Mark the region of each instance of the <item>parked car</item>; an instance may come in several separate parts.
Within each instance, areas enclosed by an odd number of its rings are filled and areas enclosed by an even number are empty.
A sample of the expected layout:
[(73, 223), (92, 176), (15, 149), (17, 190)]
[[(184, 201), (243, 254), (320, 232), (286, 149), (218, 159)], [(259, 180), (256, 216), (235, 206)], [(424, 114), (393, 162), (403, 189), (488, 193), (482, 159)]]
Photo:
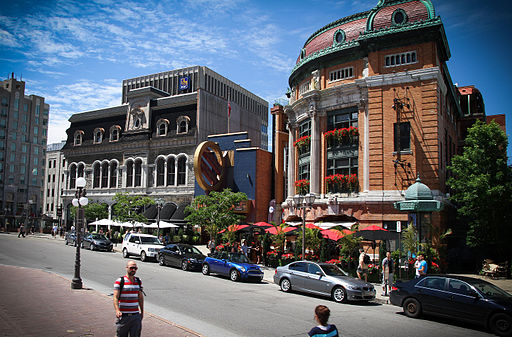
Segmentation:
[(303, 292), (319, 295), (332, 297), (335, 302), (358, 301), (369, 301), (375, 299), (376, 293), (374, 286), (370, 283), (351, 277), (344, 271), (335, 265), (326, 263), (317, 263), (309, 261), (297, 261), (281, 267), (277, 267), (274, 276), (274, 283), (280, 286), (281, 290), (285, 292), (289, 292), (293, 290)]
[(128, 233), (124, 238), (122, 245), (122, 249), (123, 257), (127, 258), (132, 255), (139, 256), (142, 262), (146, 261), (149, 258), (156, 258), (161, 248), (163, 248), (163, 245), (159, 239), (155, 236), (146, 234), (134, 233)]
[(247, 280), (252, 280), (261, 282), (264, 274), (258, 266), (250, 263), (247, 257), (241, 253), (230, 253), (222, 251), (224, 252), (216, 252), (205, 258), (205, 259), (202, 265), (202, 273), (205, 275), (209, 275), (210, 273), (214, 273), (229, 277), (232, 281)]
[(74, 231), (70, 232), (67, 232), (65, 236), (65, 241), (64, 241), (66, 245), (72, 244), (72, 245), (76, 246), (76, 232)]
[(91, 233), (87, 233), (89, 234), (86, 234), (82, 242), (82, 248), (87, 248), (91, 250), (96, 250), (113, 251), (113, 244), (105, 235), (101, 234)]
[(199, 251), (196, 247), (186, 244), (170, 244), (161, 249), (158, 253), (158, 258), (159, 264), (163, 266), (168, 265), (172, 266), (181, 267), (185, 271), (191, 269), (201, 269), (202, 264), (206, 256)]
[(489, 328), (500, 336), (512, 336), (512, 296), (496, 286), (482, 279), (450, 275), (429, 275), (424, 277), (406, 282), (398, 282), (393, 285), (390, 295), (390, 302), (394, 305), (403, 307), (404, 313), (408, 316), (414, 318), (418, 317), (423, 313), (438, 315), (481, 324)]

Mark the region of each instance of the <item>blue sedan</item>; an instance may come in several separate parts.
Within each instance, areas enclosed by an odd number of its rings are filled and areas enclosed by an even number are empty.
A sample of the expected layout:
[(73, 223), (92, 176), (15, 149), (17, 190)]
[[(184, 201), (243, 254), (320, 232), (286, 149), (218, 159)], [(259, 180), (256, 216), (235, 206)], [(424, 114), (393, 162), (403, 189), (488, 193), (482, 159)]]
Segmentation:
[(215, 252), (204, 260), (202, 267), (202, 273), (205, 275), (209, 275), (210, 273), (214, 273), (227, 276), (233, 281), (246, 280), (253, 280), (261, 282), (264, 274), (258, 266), (250, 263), (246, 256), (241, 253)]

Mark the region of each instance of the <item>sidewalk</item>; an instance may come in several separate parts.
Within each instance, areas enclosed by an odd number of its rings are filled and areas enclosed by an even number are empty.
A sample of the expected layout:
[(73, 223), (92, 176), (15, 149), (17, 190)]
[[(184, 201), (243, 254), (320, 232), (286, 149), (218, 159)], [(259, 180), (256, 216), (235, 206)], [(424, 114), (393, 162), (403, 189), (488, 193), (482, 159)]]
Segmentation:
[[(71, 281), (55, 274), (41, 270), (10, 266), (0, 265), (0, 273), (2, 277), (2, 288), (0, 306), (0, 336), (115, 336), (114, 310), (112, 298), (91, 289), (72, 290), (70, 286)], [(150, 313), (146, 312), (143, 321), (142, 335), (155, 337), (164, 336), (176, 336), (180, 337), (201, 335)]]

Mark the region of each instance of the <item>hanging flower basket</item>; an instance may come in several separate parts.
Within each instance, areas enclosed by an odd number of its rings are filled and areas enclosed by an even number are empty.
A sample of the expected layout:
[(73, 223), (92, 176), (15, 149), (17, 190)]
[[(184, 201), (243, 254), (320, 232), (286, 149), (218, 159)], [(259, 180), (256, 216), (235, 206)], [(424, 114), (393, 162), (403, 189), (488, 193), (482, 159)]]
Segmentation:
[(295, 181), (296, 193), (303, 195), (307, 194), (309, 191), (309, 189), (310, 181), (306, 179), (301, 179), (303, 180), (299, 180)]
[(358, 141), (359, 132), (357, 127), (352, 126), (348, 128), (343, 128), (331, 130), (324, 133), (324, 136), (329, 146), (334, 146), (342, 144), (352, 144)]
[(357, 192), (358, 188), (358, 179), (356, 174), (348, 175), (336, 174), (325, 177), (325, 181), (327, 186), (327, 192), (335, 193), (340, 192), (344, 193), (353, 192)]
[(303, 148), (308, 150), (311, 142), (311, 136), (303, 136), (294, 142), (294, 148), (295, 146), (298, 150)]

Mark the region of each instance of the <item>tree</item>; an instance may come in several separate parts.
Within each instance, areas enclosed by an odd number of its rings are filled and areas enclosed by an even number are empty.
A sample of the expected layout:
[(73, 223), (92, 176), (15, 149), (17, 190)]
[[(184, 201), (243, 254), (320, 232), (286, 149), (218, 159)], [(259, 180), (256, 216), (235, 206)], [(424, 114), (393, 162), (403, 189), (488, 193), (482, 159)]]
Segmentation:
[(225, 189), (220, 192), (213, 191), (206, 195), (202, 195), (195, 198), (191, 205), (187, 206), (185, 210), (191, 213), (184, 219), (189, 223), (193, 225), (203, 226), (212, 239), (213, 239), (220, 230), (225, 229), (230, 225), (238, 224), (244, 217), (243, 215), (239, 215), (234, 212), (234, 207), (242, 201), (248, 200), (246, 194), (239, 192), (233, 192), (229, 189)]
[(113, 206), (114, 211), (115, 215), (114, 218), (121, 222), (131, 221), (146, 222), (147, 220), (142, 211), (145, 207), (153, 204), (156, 202), (154, 200), (148, 197), (144, 196), (131, 196), (126, 193), (116, 193), (113, 199), (116, 202)]
[[(101, 219), (108, 218), (108, 205), (103, 203), (90, 203), (89, 205), (83, 206), (85, 219), (89, 221), (93, 221), (97, 219)], [(74, 220), (76, 215), (77, 207), (73, 206), (70, 209), (70, 217)]]
[(467, 221), (468, 227), (466, 242), (469, 247), (475, 247), (497, 256), (507, 256), (510, 265), (512, 254), (509, 241), (512, 236), (511, 216), (512, 198), (511, 168), (507, 166), (507, 157), (506, 152), (508, 143), (506, 135), (495, 122), (486, 124), (477, 120), (475, 124), (470, 128), (465, 143), (463, 154), (455, 156), (452, 160), (452, 165), (448, 167), (453, 173), (453, 177), (448, 179), (447, 184), (453, 189), (452, 200), (457, 203), (459, 216)]

